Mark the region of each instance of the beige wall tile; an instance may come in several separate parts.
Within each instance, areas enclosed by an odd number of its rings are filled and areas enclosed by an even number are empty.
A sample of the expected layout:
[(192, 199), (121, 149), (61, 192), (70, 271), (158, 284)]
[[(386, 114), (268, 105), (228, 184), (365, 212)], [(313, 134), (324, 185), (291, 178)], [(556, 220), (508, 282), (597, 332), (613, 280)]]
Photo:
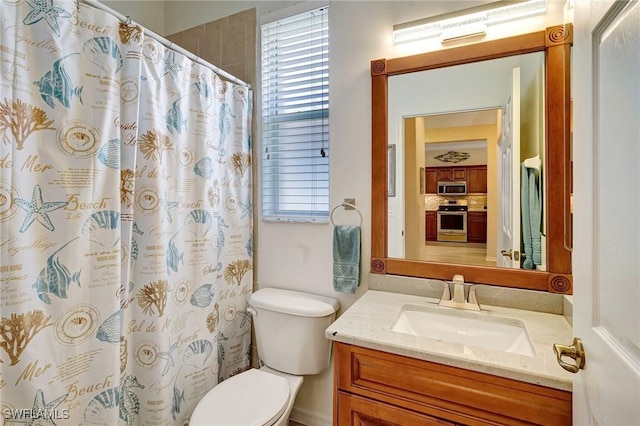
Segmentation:
[(248, 11), (243, 11), (233, 15), (231, 15), (227, 17), (228, 25), (231, 27), (240, 26), (244, 26), (248, 19), (247, 16), (251, 14), (252, 13), (246, 13), (251, 11), (250, 10), (246, 10)]
[(225, 65), (234, 65), (242, 63), (245, 61), (245, 24), (228, 26), (228, 30), (222, 33), (222, 63)]
[(247, 79), (245, 75), (245, 66), (244, 62), (234, 64), (230, 65), (225, 65), (220, 68), (222, 68), (229, 73), (244, 81), (248, 80)]
[(182, 40), (180, 46), (188, 51), (193, 53), (200, 56), (199, 47), (199, 40), (197, 30), (193, 29), (182, 32)]
[(228, 27), (228, 18), (223, 18), (218, 20), (210, 22), (205, 24), (206, 30), (206, 32), (215, 31), (216, 31), (220, 32), (224, 30), (226, 31)]
[(205, 60), (217, 66), (222, 66), (221, 44), (222, 38), (221, 34), (222, 30), (218, 27), (210, 27), (207, 24), (207, 29), (200, 41), (200, 56)]
[(177, 33), (166, 37), (167, 39), (168, 40), (180, 46), (182, 46), (183, 38), (183, 33)]

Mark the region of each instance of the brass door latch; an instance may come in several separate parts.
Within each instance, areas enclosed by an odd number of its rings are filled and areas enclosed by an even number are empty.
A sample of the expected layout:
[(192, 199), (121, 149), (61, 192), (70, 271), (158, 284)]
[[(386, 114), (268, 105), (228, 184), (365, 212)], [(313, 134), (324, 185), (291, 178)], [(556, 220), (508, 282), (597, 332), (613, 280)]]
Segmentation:
[[(579, 338), (574, 337), (573, 344), (569, 346), (557, 344), (553, 344), (553, 348), (558, 362), (562, 368), (572, 373), (577, 373), (579, 370), (584, 368), (585, 362), (585, 355), (584, 348)], [(570, 364), (562, 360), (563, 355), (575, 360), (576, 364)]]

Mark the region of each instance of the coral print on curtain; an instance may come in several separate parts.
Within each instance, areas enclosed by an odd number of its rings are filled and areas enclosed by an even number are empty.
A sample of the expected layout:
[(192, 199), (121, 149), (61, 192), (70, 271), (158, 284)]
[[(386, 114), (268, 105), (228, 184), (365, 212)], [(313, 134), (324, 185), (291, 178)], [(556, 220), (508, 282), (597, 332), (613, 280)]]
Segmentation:
[(111, 14), (82, 3), (46, 0), (0, 0), (0, 413), (6, 424), (53, 425), (185, 425), (198, 400), (219, 382), (249, 367), (250, 329), (246, 308), (252, 285), (252, 208), (250, 130), (252, 94), (246, 87), (224, 81), (213, 71), (145, 36), (141, 26), (122, 23)]

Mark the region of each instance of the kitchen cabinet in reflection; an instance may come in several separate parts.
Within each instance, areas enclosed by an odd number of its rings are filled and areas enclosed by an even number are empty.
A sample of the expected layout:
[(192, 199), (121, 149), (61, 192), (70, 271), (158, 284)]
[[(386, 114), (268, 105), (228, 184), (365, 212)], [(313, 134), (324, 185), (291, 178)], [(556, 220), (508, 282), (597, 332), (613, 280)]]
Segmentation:
[(467, 217), (467, 241), (470, 243), (486, 243), (487, 239), (487, 212), (469, 211)]

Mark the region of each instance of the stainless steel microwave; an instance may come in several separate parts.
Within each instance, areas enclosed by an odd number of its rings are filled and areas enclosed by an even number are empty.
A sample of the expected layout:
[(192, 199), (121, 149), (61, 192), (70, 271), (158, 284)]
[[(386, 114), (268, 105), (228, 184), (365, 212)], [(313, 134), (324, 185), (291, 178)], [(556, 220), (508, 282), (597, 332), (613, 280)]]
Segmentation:
[(467, 181), (454, 181), (452, 182), (438, 182), (437, 187), (437, 193), (440, 195), (467, 195)]

